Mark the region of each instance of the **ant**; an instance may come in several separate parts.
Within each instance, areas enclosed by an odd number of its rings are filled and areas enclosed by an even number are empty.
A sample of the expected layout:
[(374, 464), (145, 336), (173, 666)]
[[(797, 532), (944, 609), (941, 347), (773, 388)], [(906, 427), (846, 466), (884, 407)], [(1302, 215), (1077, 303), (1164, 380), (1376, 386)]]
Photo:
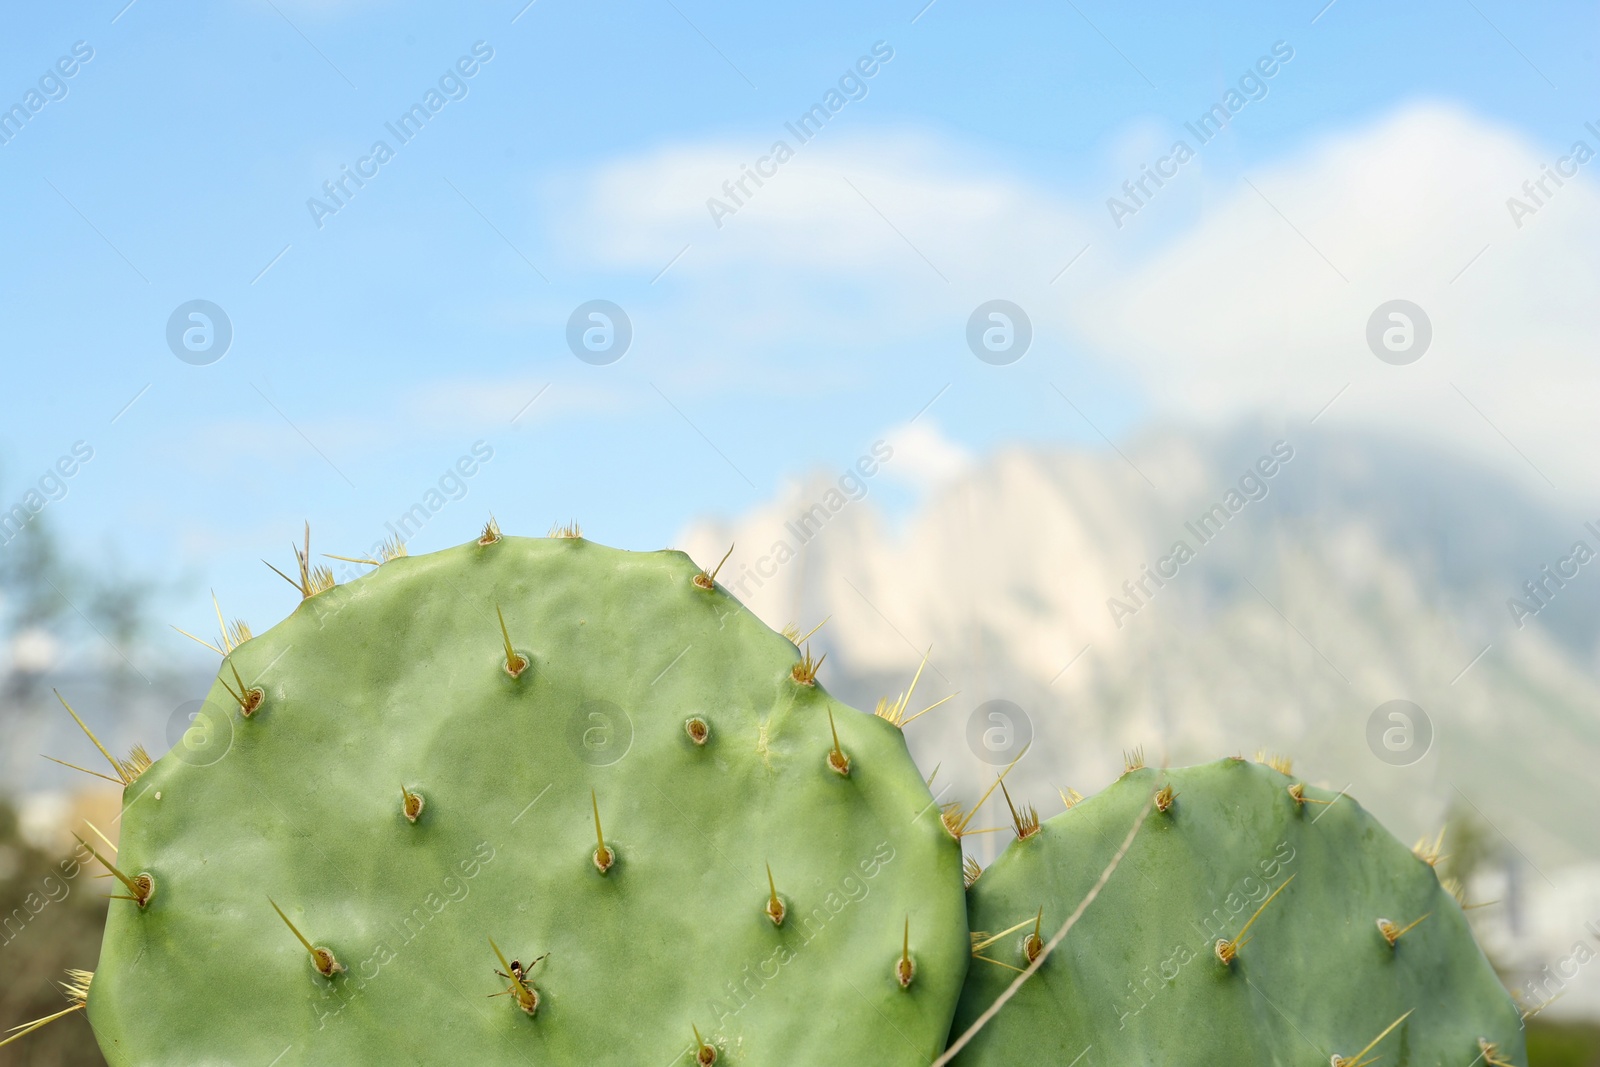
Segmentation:
[(509, 965), (509, 974), (496, 969), (495, 974), (512, 982), (526, 985), (528, 981), (527, 973), (540, 962), (549, 955), (547, 953), (532, 960), (525, 968), (518, 960), (513, 960)]
[(508, 980), (510, 984), (506, 990), (489, 996), (511, 995), (520, 1009), (530, 1016), (536, 1015), (540, 1002), (539, 994), (527, 979), (527, 973), (548, 955), (548, 953), (533, 960), (526, 968), (518, 961), (507, 962), (497, 945), (490, 938), (490, 944), (505, 971), (495, 970), (497, 975)]

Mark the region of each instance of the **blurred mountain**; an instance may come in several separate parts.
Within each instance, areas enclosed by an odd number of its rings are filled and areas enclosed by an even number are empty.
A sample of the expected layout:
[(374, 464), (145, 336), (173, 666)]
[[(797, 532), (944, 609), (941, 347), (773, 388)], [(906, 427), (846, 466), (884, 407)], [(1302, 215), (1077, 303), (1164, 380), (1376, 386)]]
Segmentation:
[[(1180, 764), (1263, 749), (1295, 756), (1300, 775), (1357, 797), (1407, 840), (1438, 829), (1450, 804), (1464, 801), (1531, 864), (1553, 867), (1598, 854), (1600, 827), (1584, 813), (1600, 750), (1600, 681), (1596, 674), (1600, 584), (1587, 565), (1536, 602), (1522, 588), (1582, 541), (1600, 553), (1600, 537), (1572, 515), (1500, 475), (1410, 441), (1302, 425), (1151, 434), (1117, 451), (1010, 449), (952, 469), (897, 514), (879, 505), (899, 455), (843, 473), (819, 472), (746, 516), (696, 523), (677, 542), (697, 559), (712, 562), (737, 545), (719, 580), (775, 628), (794, 621), (804, 631), (828, 617), (812, 644), (829, 655), (821, 680), (834, 693), (863, 709), (906, 688), (925, 649), (933, 649), (911, 710), (960, 694), (907, 729), (914, 754), (948, 786), (945, 798), (973, 800), (1030, 733), (1033, 744), (1007, 782), (1046, 816), (1061, 809), (1056, 787), (1092, 792), (1120, 774), (1124, 752), (1142, 745), (1149, 762)], [(1369, 719), (1392, 699), (1418, 705), (1410, 753), (1368, 742)], [(1517, 621), (1506, 602), (1515, 596), (1538, 611)], [(996, 834), (976, 846), (982, 859), (1004, 842)], [(1144, 568), (1170, 574), (1158, 586)], [(1376, 736), (1393, 727), (1385, 712)]]

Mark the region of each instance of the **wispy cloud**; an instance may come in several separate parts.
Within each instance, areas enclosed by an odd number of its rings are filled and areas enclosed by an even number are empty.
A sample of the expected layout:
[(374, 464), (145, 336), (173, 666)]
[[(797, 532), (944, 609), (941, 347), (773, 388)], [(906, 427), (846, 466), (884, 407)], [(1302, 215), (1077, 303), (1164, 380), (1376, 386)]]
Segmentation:
[[(1233, 174), (1185, 173), (1210, 203), (1196, 218), (1172, 198), (1179, 225), (1163, 232), (1160, 214), (1135, 220), (1150, 231), (1123, 241), (1101, 209), (1015, 174), (973, 166), (953, 146), (925, 136), (842, 139), (790, 163), (719, 230), (703, 205), (750, 150), (742, 144), (681, 145), (615, 161), (583, 177), (590, 193), (567, 219), (568, 239), (598, 270), (649, 270), (692, 246), (671, 271), (678, 286), (656, 311), (663, 348), (689, 358), (794, 365), (788, 337), (804, 337), (807, 374), (860, 364), (867, 350), (904, 363), (917, 345), (960, 351), (955, 331), (972, 305), (1002, 294), (1026, 307), (1039, 333), (1087, 360), (1136, 378), (1145, 400), (1167, 417), (1212, 420), (1255, 414), (1308, 419), (1348, 386), (1330, 417), (1426, 434), (1525, 476), (1567, 488), (1600, 486), (1600, 477), (1584, 459), (1600, 442), (1588, 413), (1600, 402), (1600, 381), (1585, 370), (1600, 317), (1594, 244), (1600, 232), (1600, 197), (1582, 180), (1568, 182), (1538, 215), (1516, 228), (1505, 204), (1548, 160), (1520, 134), (1450, 105), (1423, 102), (1316, 141), (1280, 160)], [(1378, 360), (1365, 343), (1367, 319), (1392, 298), (1417, 302), (1433, 323), (1432, 347), (1420, 361), (1400, 368)], [(1052, 287), (1063, 263), (1084, 257)]]

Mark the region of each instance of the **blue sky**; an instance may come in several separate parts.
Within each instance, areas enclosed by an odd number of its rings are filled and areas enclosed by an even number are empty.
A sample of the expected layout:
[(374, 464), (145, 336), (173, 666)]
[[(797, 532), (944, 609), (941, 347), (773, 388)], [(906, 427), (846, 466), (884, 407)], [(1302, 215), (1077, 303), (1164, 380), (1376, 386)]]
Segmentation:
[[(515, 533), (576, 517), (596, 539), (640, 549), (668, 544), (696, 515), (741, 513), (769, 498), (782, 480), (816, 467), (837, 470), (920, 412), (951, 449), (978, 453), (1017, 440), (1102, 448), (1160, 420), (1307, 419), (1346, 383), (1342, 415), (1434, 433), (1578, 500), (1593, 499), (1569, 447), (1588, 402), (1568, 388), (1588, 327), (1540, 339), (1549, 361), (1505, 383), (1506, 343), (1568, 320), (1593, 272), (1594, 180), (1587, 172), (1526, 229), (1511, 226), (1501, 200), (1600, 120), (1594, 58), (1600, 15), (1592, 5), (1457, 2), (1186, 5), (900, 3), (724, 5), (688, 0), (581, 6), (556, 0), (460, 5), (265, 0), (204, 5), (115, 0), (12, 12), (0, 48), (0, 107), (20, 102), (81, 41), (94, 53), (0, 149), (5, 245), (0, 271), (5, 389), (0, 392), (0, 494), (8, 508), (80, 439), (95, 452), (42, 513), (76, 545), (183, 583), (163, 611), (199, 627), (207, 588), (260, 627), (287, 612), (294, 595), (256, 561), (288, 562), (287, 543), (309, 518), (318, 550), (360, 555), (480, 440), (494, 453), (411, 542), (415, 552), (465, 540), (491, 511)], [(1105, 204), (1280, 41), (1294, 51), (1251, 102), (1121, 229)], [(1382, 297), (1422, 293), (1456, 366), (1399, 388), (1361, 347), (1362, 319)], [(825, 127), (719, 228), (705, 205), (880, 42), (894, 53)], [(963, 338), (973, 308), (998, 297), (1026, 308), (1036, 336), (1022, 360), (1001, 368), (976, 360)], [(624, 307), (635, 332), (629, 351), (610, 366), (582, 363), (566, 346), (568, 315), (594, 298)], [(234, 334), (225, 357), (201, 367), (177, 359), (164, 336), (174, 308), (199, 298), (222, 307)], [(394, 155), (320, 227), (306, 203), (381, 139)], [(407, 144), (386, 129), (477, 46), (484, 60)], [(1322, 307), (1350, 336), (1324, 352), (1308, 329)], [(1278, 345), (1292, 357), (1262, 370), (1229, 355)], [(1421, 228), (1386, 245), (1386, 212)], [(1478, 406), (1493, 435), (1442, 388), (1446, 380)], [(938, 473), (907, 468), (902, 502)]]

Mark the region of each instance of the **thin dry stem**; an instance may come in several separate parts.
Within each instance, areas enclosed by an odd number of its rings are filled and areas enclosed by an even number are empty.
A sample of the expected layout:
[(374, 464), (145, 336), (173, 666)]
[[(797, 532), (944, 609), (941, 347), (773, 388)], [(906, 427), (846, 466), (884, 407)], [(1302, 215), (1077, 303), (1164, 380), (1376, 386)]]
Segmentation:
[(1118, 850), (1104, 869), (1094, 885), (1056, 933), (1043, 947), (1038, 956), (944, 1053), (933, 1062), (931, 1067), (945, 1067), (967, 1046), (980, 1030), (992, 1020), (1028, 979), (1041, 968), (1055, 949), (1067, 936), (1110, 879), (1129, 850), (1153, 806), (1153, 795), (1146, 802)]

